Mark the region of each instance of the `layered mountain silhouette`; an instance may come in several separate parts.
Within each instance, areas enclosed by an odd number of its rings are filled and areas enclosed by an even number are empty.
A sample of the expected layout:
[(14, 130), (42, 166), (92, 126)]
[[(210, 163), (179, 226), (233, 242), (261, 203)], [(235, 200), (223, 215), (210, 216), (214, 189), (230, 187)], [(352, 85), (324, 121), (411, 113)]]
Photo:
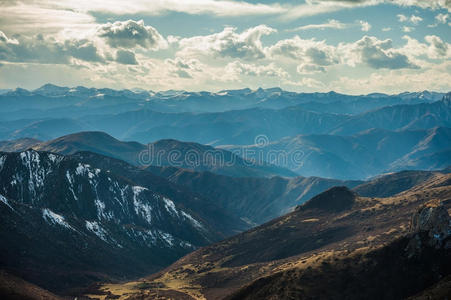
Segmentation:
[(233, 151), (239, 151), (243, 149), (253, 152), (263, 153), (264, 158), (272, 153), (284, 153), (289, 158), (300, 152), (296, 160), (275, 157), (273, 164), (281, 164), (300, 174), (308, 176), (315, 176), (346, 179), (358, 179), (371, 177), (382, 173), (412, 169), (423, 169), (428, 170), (445, 168), (451, 164), (451, 159), (446, 154), (450, 151), (451, 129), (446, 127), (435, 127), (430, 129), (391, 131), (380, 129), (372, 129), (353, 135), (346, 136), (336, 135), (300, 135), (279, 140), (263, 146), (252, 145), (244, 147), (229, 146), (224, 148)]
[(22, 89), (0, 90), (0, 298), (5, 299), (159, 299), (414, 299), (444, 299), (451, 294), (451, 219), (451, 95), (426, 91), (393, 95), (377, 93), (355, 96), (336, 93), (294, 93), (279, 88), (228, 90), (209, 92), (118, 90), (80, 87), (69, 88), (48, 84), (32, 91)]
[(88, 151), (120, 159), (134, 165), (143, 167), (150, 166), (174, 166), (201, 171), (210, 171), (215, 173), (238, 177), (265, 177), (278, 175), (291, 177), (297, 174), (289, 170), (263, 162), (258, 162), (246, 160), (229, 151), (195, 143), (185, 142), (174, 140), (162, 140), (146, 145), (135, 142), (122, 142), (103, 132), (79, 132), (45, 142), (40, 142), (34, 139), (22, 139), (0, 142), (0, 150), (7, 151), (19, 151), (31, 148), (40, 151), (45, 151), (63, 154), (74, 154), (81, 151)]

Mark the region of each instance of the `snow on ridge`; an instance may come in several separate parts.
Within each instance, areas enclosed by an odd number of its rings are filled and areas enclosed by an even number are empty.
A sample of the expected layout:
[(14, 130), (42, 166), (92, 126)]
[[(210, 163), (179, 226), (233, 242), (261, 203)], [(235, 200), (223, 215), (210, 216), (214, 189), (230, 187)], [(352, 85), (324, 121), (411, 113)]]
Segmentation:
[(195, 219), (189, 214), (183, 211), (181, 211), (182, 215), (187, 219), (196, 227), (203, 230), (205, 229), (203, 225), (198, 221)]
[(179, 215), (175, 205), (173, 201), (168, 198), (164, 197), (163, 198), (163, 202), (164, 200), (166, 210), (171, 214)]
[(139, 186), (133, 186), (132, 188), (133, 192), (136, 196), (140, 194), (142, 191), (147, 190), (148, 190), (147, 188)]
[(92, 169), (92, 167), (88, 164), (86, 164), (78, 163), (78, 165), (75, 170), (75, 174), (78, 175), (87, 175), (89, 179), (93, 179), (94, 177), (98, 176), (101, 170), (96, 168), (97, 169)]
[(76, 231), (75, 229), (66, 222), (64, 217), (60, 215), (55, 213), (49, 209), (47, 208), (43, 209), (42, 210), (42, 216), (43, 218), (48, 224), (53, 225), (59, 225), (72, 230)]
[(108, 242), (107, 238), (107, 234), (106, 230), (101, 227), (97, 221), (87, 221), (86, 219), (86, 228), (97, 236), (102, 240), (105, 242)]
[(14, 211), (13, 207), (9, 204), (8, 200), (2, 195), (0, 193), (0, 202), (4, 203), (4, 204)]
[(37, 189), (44, 187), (44, 182), (47, 175), (51, 172), (50, 168), (47, 169), (41, 164), (40, 155), (39, 153), (33, 150), (28, 150), (20, 153), (20, 157), (24, 166), (25, 166), (28, 171), (28, 188), (30, 193), (34, 196), (33, 199), (38, 197), (38, 193)]
[(153, 208), (150, 205), (139, 200), (139, 197), (140, 193), (149, 189), (139, 186), (134, 186), (132, 187), (133, 195), (133, 201), (135, 212), (137, 215), (141, 215), (147, 222), (147, 223), (151, 224), (152, 220), (152, 212)]
[(185, 220), (186, 219), (191, 222), (194, 226), (200, 229), (205, 229), (203, 225), (189, 214), (185, 212), (182, 210), (177, 210), (177, 209), (173, 201), (168, 198), (164, 197), (163, 198), (163, 202), (164, 200), (166, 210), (172, 215), (179, 217), (181, 213)]
[(0, 170), (1, 172), (3, 168), (7, 157), (6, 155), (2, 155), (1, 157), (0, 155)]
[(107, 243), (114, 243), (117, 247), (122, 248), (124, 247), (114, 239), (112, 237), (108, 238), (108, 232), (103, 228), (101, 226), (97, 221), (87, 221), (86, 219), (85, 223), (86, 229), (93, 233), (99, 238), (103, 241)]
[(53, 153), (48, 153), (48, 155), (47, 155), (49, 160), (53, 163), (57, 163), (61, 162), (61, 161), (64, 157), (60, 155), (57, 155)]
[(185, 240), (180, 239), (175, 237), (169, 233), (158, 229), (142, 230), (136, 230), (132, 228), (126, 233), (131, 237), (138, 238), (144, 242), (148, 247), (156, 246), (158, 241), (160, 241), (170, 247), (174, 247), (176, 245), (186, 249), (196, 249), (197, 247)]

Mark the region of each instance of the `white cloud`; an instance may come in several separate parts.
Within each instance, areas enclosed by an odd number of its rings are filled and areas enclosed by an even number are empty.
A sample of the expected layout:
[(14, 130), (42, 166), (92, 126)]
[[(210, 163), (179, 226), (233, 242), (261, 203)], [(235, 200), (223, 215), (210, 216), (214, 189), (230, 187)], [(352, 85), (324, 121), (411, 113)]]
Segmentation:
[(412, 32), (414, 29), (413, 27), (405, 26), (403, 26), (402, 29), (402, 31), (408, 33), (408, 32)]
[(380, 40), (375, 37), (369, 36), (365, 36), (361, 39), (351, 44), (340, 44), (338, 51), (340, 52), (344, 62), (352, 66), (361, 63), (365, 64), (374, 69), (392, 69), (419, 68), (410, 61), (408, 57), (397, 49), (393, 48), (391, 39)]
[(239, 58), (247, 60), (264, 58), (265, 54), (261, 40), (261, 37), (276, 32), (276, 30), (265, 25), (261, 25), (247, 29), (241, 33), (237, 33), (235, 28), (231, 27), (227, 27), (221, 32), (203, 36), (198, 36), (182, 39), (178, 42), (181, 49), (179, 54), (182, 56), (207, 56), (220, 57)]
[[(270, 5), (258, 3), (254, 4), (243, 1), (211, 0), (185, 0), (181, 1), (175, 0), (158, 0), (154, 1), (140, 0), (132, 0), (128, 1), (116, 0), (63, 0), (59, 1), (47, 0), (23, 0), (18, 3), (33, 4), (42, 7), (50, 7), (62, 10), (71, 10), (85, 13), (92, 12), (99, 12), (120, 15), (145, 14), (146, 15), (161, 15), (171, 11), (196, 15), (205, 14), (211, 14), (219, 16), (265, 15), (282, 13), (287, 10), (278, 3)], [(8, 4), (15, 5), (14, 1)]]
[(314, 39), (307, 39), (309, 40), (301, 39), (298, 35), (293, 38), (279, 41), (268, 48), (268, 53), (273, 57), (281, 56), (296, 60), (299, 62), (304, 62), (324, 66), (330, 65), (338, 63), (338, 59), (336, 55), (334, 46), (327, 45), (325, 41), (318, 41)]
[(415, 15), (411, 15), (410, 20), (411, 23), (415, 25), (416, 25), (424, 19), (420, 17)]
[(448, 61), (442, 64), (424, 70), (424, 72), (419, 72), (412, 70), (390, 70), (379, 72), (375, 72), (363, 77), (358, 77), (342, 76), (329, 83), (328, 88), (343, 93), (361, 93), (359, 94), (384, 91), (386, 93), (398, 93), (406, 91), (425, 90), (423, 89), (448, 92), (449, 90), (449, 82), (451, 82), (451, 74), (449, 70), (451, 69), (451, 62)]
[(11, 62), (30, 62), (46, 64), (50, 63), (57, 64), (70, 64), (73, 59), (77, 59), (92, 62), (102, 63), (106, 60), (92, 41), (85, 39), (68, 39), (61, 42), (53, 37), (44, 37), (41, 33), (32, 37), (18, 36), (14, 39), (8, 38), (4, 33), (0, 31), (0, 60)]
[(325, 84), (322, 82), (313, 78), (309, 78), (305, 77), (300, 80), (299, 85), (302, 86), (318, 90), (319, 89), (321, 89), (325, 87)]
[(119, 21), (102, 25), (97, 30), (97, 35), (105, 40), (112, 48), (130, 48), (141, 47), (145, 49), (156, 50), (168, 47), (167, 46), (167, 42), (154, 27), (145, 25), (143, 20), (138, 21), (130, 20), (125, 21)]
[(385, 27), (381, 29), (383, 30), (381, 31), (386, 32), (390, 31), (393, 29), (390, 27)]
[(323, 66), (321, 66), (313, 64), (305, 63), (301, 63), (303, 64), (298, 65), (296, 71), (300, 74), (307, 74), (322, 73), (326, 71), (326, 68)]
[(401, 22), (405, 22), (409, 19), (404, 15), (402, 14), (398, 14), (397, 17), (398, 17), (398, 21)]
[(287, 78), (289, 74), (280, 67), (276, 67), (274, 63), (267, 65), (259, 65), (242, 63), (239, 61), (235, 61), (226, 65), (225, 72), (231, 75), (231, 78), (236, 78), (237, 75), (242, 75), (259, 77), (264, 76), (268, 77)]
[(413, 15), (413, 14), (409, 17), (406, 16), (402, 14), (398, 14), (397, 17), (399, 22), (409, 22), (414, 25), (418, 25), (422, 20), (423, 22), (423, 18), (419, 16)]
[(169, 68), (169, 72), (177, 77), (184, 78), (193, 78), (195, 73), (198, 72), (202, 72), (203, 70), (202, 64), (201, 64), (199, 60), (195, 59), (184, 59), (180, 57), (176, 57), (175, 59), (167, 59), (166, 58), (165, 63)]
[(361, 26), (361, 30), (365, 32), (367, 32), (371, 29), (371, 25), (368, 22), (361, 20), (359, 22)]
[(450, 10), (451, 8), (451, 4), (449, 0), (306, 0), (307, 3), (315, 4), (319, 4), (319, 3), (332, 5), (333, 4), (337, 5), (341, 5), (345, 7), (371, 6), (385, 3), (390, 4), (396, 5), (404, 7), (418, 7), (430, 9), (439, 9), (444, 8)]
[(348, 27), (348, 25), (336, 20), (332, 19), (327, 22), (328, 23), (316, 24), (310, 24), (302, 26), (297, 27), (287, 31), (301, 31), (315, 29), (321, 29), (319, 30), (328, 29), (344, 29)]
[(273, 59), (280, 57), (284, 57), (301, 63), (297, 71), (301, 73), (305, 73), (317, 71), (324, 71), (327, 66), (343, 64), (351, 66), (356, 66), (362, 64), (370, 67), (374, 69), (389, 69), (418, 68), (418, 66), (411, 62), (408, 57), (397, 49), (393, 48), (391, 39), (380, 40), (375, 37), (365, 36), (361, 39), (352, 43), (341, 43), (337, 46), (329, 45), (324, 41), (317, 41), (313, 39), (306, 40), (296, 36), (291, 39), (281, 40), (272, 46), (268, 47), (267, 51)]
[(449, 14), (439, 13), (441, 14), (436, 15), (435, 18), (436, 21), (441, 24), (446, 24), (449, 18)]

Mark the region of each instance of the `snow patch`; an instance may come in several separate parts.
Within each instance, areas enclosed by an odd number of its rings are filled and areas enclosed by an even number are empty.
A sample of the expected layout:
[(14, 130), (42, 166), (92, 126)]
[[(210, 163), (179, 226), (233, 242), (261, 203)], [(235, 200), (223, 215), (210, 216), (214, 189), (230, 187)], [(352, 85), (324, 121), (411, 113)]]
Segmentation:
[(10, 208), (10, 209), (14, 211), (13, 207), (9, 204), (8, 200), (2, 195), (0, 195), (0, 202), (4, 203), (4, 204)]
[(149, 189), (139, 186), (134, 186), (132, 187), (133, 195), (133, 201), (135, 212), (138, 215), (142, 216), (147, 222), (147, 223), (151, 224), (152, 220), (152, 206), (139, 200), (139, 195), (144, 191)]
[(178, 216), (178, 212), (173, 201), (165, 197), (163, 197), (163, 202), (164, 200), (166, 210), (172, 215), (174, 215)]
[(183, 211), (181, 211), (181, 214), (187, 219), (196, 227), (200, 229), (205, 229), (203, 225), (198, 221), (193, 218), (192, 216), (187, 213)]
[(6, 160), (7, 155), (6, 157), (6, 155), (2, 155), (1, 157), (0, 155), (0, 170), (1, 172), (3, 168)]
[(49, 209), (46, 208), (42, 210), (42, 215), (45, 221), (51, 225), (59, 225), (64, 227), (75, 231), (75, 229), (66, 222), (64, 217), (60, 215), (55, 213)]
[(100, 226), (98, 222), (94, 221), (86, 221), (86, 228), (97, 236), (102, 240), (106, 242), (108, 242), (107, 237), (107, 232)]
[(111, 243), (115, 244), (118, 248), (122, 248), (124, 247), (120, 244), (114, 239), (110, 237), (108, 240), (108, 234), (106, 230), (100, 226), (98, 222), (94, 221), (87, 221), (87, 219), (85, 225), (87, 229), (88, 230), (93, 233), (99, 238), (103, 241), (107, 243)]

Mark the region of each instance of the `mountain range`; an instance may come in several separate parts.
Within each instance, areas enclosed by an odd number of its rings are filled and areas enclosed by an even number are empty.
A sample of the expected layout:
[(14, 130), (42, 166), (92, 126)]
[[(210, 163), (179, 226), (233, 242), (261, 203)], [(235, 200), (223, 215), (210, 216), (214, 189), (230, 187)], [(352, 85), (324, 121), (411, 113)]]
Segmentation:
[[(46, 86), (32, 92), (17, 90), (0, 95), (0, 102), (6, 103), (2, 107), (0, 127), (1, 148), (7, 150), (13, 139), (24, 147), (36, 146), (35, 140), (47, 141), (40, 144), (41, 150), (69, 152), (80, 150), (91, 150), (93, 140), (85, 136), (79, 148), (76, 133), (88, 131), (100, 131), (120, 140), (138, 142), (119, 145), (106, 137), (100, 137), (99, 143), (110, 149), (97, 149), (98, 153), (108, 154), (110, 150), (123, 152), (119, 158), (136, 165), (136, 152), (141, 152), (149, 144), (158, 149), (182, 148), (185, 155), (187, 151), (206, 152), (213, 150), (207, 146), (233, 151), (219, 154), (234, 160), (239, 156), (245, 160), (236, 163), (233, 169), (221, 168), (218, 172), (225, 175), (264, 176), (278, 175), (289, 176), (315, 176), (339, 179), (367, 179), (380, 173), (398, 171), (406, 169), (440, 169), (449, 165), (449, 129), (451, 125), (451, 96), (430, 92), (393, 95), (374, 94), (363, 96), (350, 96), (333, 93), (297, 94), (274, 89), (253, 91), (249, 90), (228, 91), (219, 93), (194, 93), (178, 92), (158, 93), (87, 89), (78, 88), (74, 89)], [(230, 103), (229, 109), (185, 110), (180, 103), (198, 101), (207, 107), (216, 103), (211, 97), (223, 99), (219, 103)], [(368, 107), (356, 113), (337, 112), (324, 108), (334, 102), (345, 110), (353, 103), (372, 103), (376, 101), (382, 105)], [(145, 104), (156, 102), (177, 107), (177, 111), (155, 110)], [(252, 170), (248, 168), (234, 169), (261, 154), (264, 158), (255, 160), (261, 165)], [(32, 109), (34, 104), (44, 109), (29, 119), (25, 110)], [(50, 112), (59, 105), (63, 107), (68, 113)], [(94, 97), (95, 93), (111, 96), (115, 99)], [(178, 166), (186, 167), (185, 160), (177, 161)], [(127, 106), (122, 110), (108, 109), (117, 106)], [(233, 106), (246, 101), (253, 105)], [(277, 159), (278, 152), (283, 151), (282, 160)], [(197, 170), (206, 170), (212, 167), (204, 168), (201, 163)], [(262, 105), (270, 101), (281, 105)], [(290, 157), (290, 153), (298, 153), (297, 158)], [(264, 141), (263, 145), (257, 140), (262, 137)], [(318, 106), (316, 110), (310, 103)], [(18, 109), (11, 111), (10, 106)]]
[(293, 93), (278, 88), (229, 90), (210, 92), (119, 90), (79, 87), (69, 88), (48, 84), (31, 91), (20, 89), (0, 91), (0, 299), (7, 299), (195, 299), (444, 299), (451, 294), (451, 95), (426, 91), (393, 95), (377, 93), (365, 95), (347, 95), (335, 93)]

